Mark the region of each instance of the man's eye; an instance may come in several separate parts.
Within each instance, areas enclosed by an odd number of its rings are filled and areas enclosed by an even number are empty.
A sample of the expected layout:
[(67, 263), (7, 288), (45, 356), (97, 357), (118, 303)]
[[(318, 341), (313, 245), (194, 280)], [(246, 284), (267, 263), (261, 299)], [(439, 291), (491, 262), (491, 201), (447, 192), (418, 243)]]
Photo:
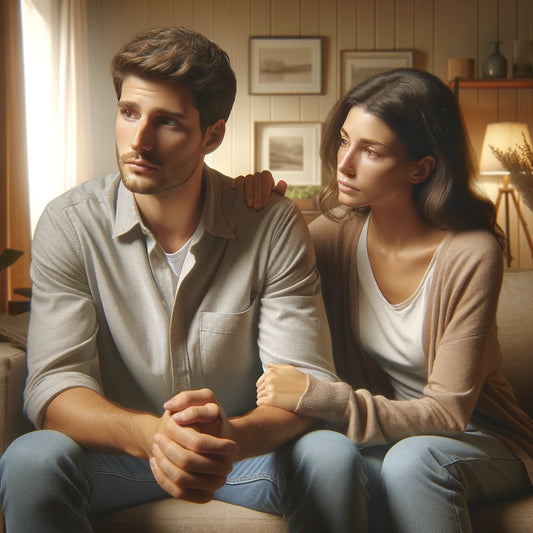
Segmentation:
[(159, 122), (161, 125), (168, 126), (175, 126), (176, 124), (175, 118), (174, 120), (173, 118), (166, 116), (162, 116), (161, 118), (160, 116)]
[(125, 108), (121, 109), (121, 115), (126, 118), (131, 119), (129, 118), (134, 118), (135, 115), (133, 110), (129, 108)]

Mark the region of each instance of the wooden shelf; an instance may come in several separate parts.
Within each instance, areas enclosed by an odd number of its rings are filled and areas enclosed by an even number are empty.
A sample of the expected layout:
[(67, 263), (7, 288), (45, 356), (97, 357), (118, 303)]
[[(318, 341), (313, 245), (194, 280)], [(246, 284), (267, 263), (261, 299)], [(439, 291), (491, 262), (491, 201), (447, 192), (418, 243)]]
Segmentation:
[(458, 78), (448, 84), (452, 87), (457, 95), (459, 89), (485, 89), (489, 88), (496, 89), (524, 89), (533, 88), (533, 78), (517, 78), (495, 79), (462, 79)]

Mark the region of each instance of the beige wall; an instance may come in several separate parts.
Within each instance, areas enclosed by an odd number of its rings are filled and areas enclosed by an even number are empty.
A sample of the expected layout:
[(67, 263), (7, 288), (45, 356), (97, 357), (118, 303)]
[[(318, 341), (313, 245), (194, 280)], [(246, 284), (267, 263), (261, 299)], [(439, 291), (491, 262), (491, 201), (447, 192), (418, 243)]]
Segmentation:
[[(238, 94), (225, 140), (213, 157), (213, 166), (231, 176), (254, 170), (254, 122), (285, 121), (324, 121), (328, 111), (340, 95), (340, 50), (380, 50), (411, 49), (415, 51), (415, 67), (425, 69), (445, 79), (447, 58), (452, 57), (474, 57), (478, 74), (482, 63), (491, 50), (489, 41), (501, 40), (503, 53), (511, 64), (513, 38), (533, 39), (533, 0), (87, 0), (88, 5), (92, 112), (93, 122), (93, 145), (98, 156), (94, 164), (97, 176), (114, 169), (114, 131), (115, 99), (109, 75), (109, 61), (122, 42), (144, 28), (160, 25), (181, 25), (200, 31), (220, 44), (229, 53), (238, 81)], [(320, 95), (261, 96), (248, 94), (248, 40), (250, 36), (324, 36), (324, 92)], [(499, 89), (466, 89), (460, 92), (460, 101), (464, 111), (474, 148), (479, 153), (485, 124), (494, 121), (521, 120), (533, 125), (533, 90)], [(513, 211), (511, 233), (514, 261), (512, 266), (533, 267), (533, 261)], [(483, 186), (489, 195), (496, 197), (497, 183), (484, 182)], [(533, 214), (524, 207), (529, 227), (533, 229)]]

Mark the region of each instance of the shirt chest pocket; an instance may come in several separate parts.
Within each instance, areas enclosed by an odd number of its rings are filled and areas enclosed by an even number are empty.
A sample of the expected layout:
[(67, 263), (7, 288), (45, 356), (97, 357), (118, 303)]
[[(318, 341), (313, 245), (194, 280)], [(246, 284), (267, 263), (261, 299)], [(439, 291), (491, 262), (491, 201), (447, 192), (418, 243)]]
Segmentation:
[(260, 366), (257, 337), (257, 300), (254, 300), (251, 306), (243, 312), (237, 313), (220, 313), (202, 312), (200, 319), (200, 356), (203, 376), (217, 377), (217, 380), (243, 378), (255, 373)]

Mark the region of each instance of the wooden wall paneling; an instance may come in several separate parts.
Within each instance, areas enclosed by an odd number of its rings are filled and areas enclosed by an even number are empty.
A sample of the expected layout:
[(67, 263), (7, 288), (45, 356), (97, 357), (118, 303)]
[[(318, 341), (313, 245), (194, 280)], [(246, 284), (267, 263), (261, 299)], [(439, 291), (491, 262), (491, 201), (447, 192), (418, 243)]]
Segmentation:
[(193, 20), (192, 12), (192, 8), (193, 0), (173, 0), (173, 20), (175, 25), (184, 27), (192, 29), (192, 18)]
[(446, 70), (447, 58), (457, 56), (457, 19), (458, 15), (457, 10), (457, 2), (448, 0), (435, 0), (435, 11), (434, 16), (436, 21), (434, 35), (433, 73), (446, 81)]
[[(91, 137), (92, 148), (95, 154), (101, 153), (102, 148), (101, 144), (101, 139), (95, 135), (96, 125), (108, 123), (105, 106), (99, 105), (99, 102), (104, 101), (112, 96), (107, 93), (111, 90), (110, 75), (107, 79), (103, 76), (91, 76), (91, 86), (88, 92), (89, 96)], [(87, 32), (89, 36), (95, 36), (94, 40), (91, 40), (90, 51), (88, 55), (89, 63), (89, 72), (93, 73), (98, 71), (103, 57), (103, 28), (102, 23), (103, 19), (102, 6), (101, 0), (93, 3), (92, 9), (87, 11)], [(100, 158), (94, 157), (92, 163), (94, 175), (91, 178), (97, 178), (112, 170), (102, 166)]]
[(357, 39), (356, 50), (373, 50), (376, 48), (375, 21), (376, 0), (356, 0), (356, 11), (357, 17), (356, 21), (357, 25)]
[(397, 0), (395, 14), (396, 18), (395, 27), (395, 48), (399, 50), (414, 50), (414, 0)]
[[(294, 0), (273, 0), (272, 5), (272, 35), (277, 36), (286, 37), (299, 36), (300, 32), (299, 9), (299, 2)], [(271, 103), (272, 121), (283, 121), (296, 122), (301, 120), (300, 111), (300, 95), (273, 95)]]
[(482, 77), (482, 66), (484, 61), (492, 51), (491, 41), (499, 40), (498, 29), (498, 0), (485, 0), (478, 3), (478, 21), (479, 33), (478, 37), (479, 41), (478, 46), (479, 54), (477, 76)]
[(395, 32), (396, 28), (395, 21), (395, 0), (376, 0), (375, 9), (375, 46), (376, 50), (394, 50), (396, 47), (396, 37)]
[(433, 41), (434, 25), (434, 8), (433, 3), (426, 0), (415, 0), (414, 19), (414, 38), (415, 60), (415, 67), (433, 72), (433, 49), (434, 45)]
[(339, 96), (339, 82), (338, 69), (340, 52), (338, 48), (337, 35), (337, 9), (332, 9), (330, 0), (320, 0), (319, 25), (320, 34), (326, 37), (324, 59), (326, 70), (324, 80), (324, 94), (320, 97), (319, 102), (320, 110), (319, 115), (323, 122)]
[[(94, 161), (95, 170), (99, 170), (97, 176), (117, 170), (115, 150), (115, 124), (117, 109), (117, 101), (110, 73), (110, 64), (112, 59), (124, 42), (126, 31), (123, 16), (122, 1), (110, 1), (101, 0), (102, 23), (101, 42), (101, 55), (98, 59), (99, 66), (97, 71), (91, 78), (99, 78), (103, 81), (102, 94), (94, 94), (91, 87), (91, 97), (95, 107), (99, 107), (102, 111), (102, 122), (98, 124), (93, 124), (93, 146), (98, 157)], [(90, 54), (94, 54), (91, 41)], [(87, 3), (92, 5), (93, 1)]]
[(250, 0), (251, 6), (251, 36), (267, 36), (271, 35), (271, 27), (272, 11), (271, 0)]
[(509, 2), (509, 0), (498, 0), (498, 40), (502, 42), (500, 46), (500, 50), (507, 60), (507, 76), (512, 78), (512, 45), (516, 35), (516, 0)]
[(516, 0), (516, 39), (530, 39), (530, 0)]
[(131, 39), (134, 35), (148, 27), (147, 21), (149, 20), (149, 4), (148, 0), (129, 0), (123, 3), (122, 10), (123, 32), (123, 42)]
[(272, 0), (272, 36), (298, 36), (300, 33), (300, 5), (299, 0)]
[(214, 26), (213, 13), (213, 6), (214, 0), (193, 0), (192, 7), (192, 29), (204, 35), (209, 38), (213, 38), (213, 30)]
[(147, 27), (166, 27), (173, 24), (174, 14), (174, 9), (173, 0), (153, 0), (149, 2), (149, 15), (147, 21)]
[[(234, 35), (235, 29), (234, 25), (233, 0), (218, 0), (212, 3), (212, 19), (213, 23), (212, 38), (229, 56), (231, 61), (233, 61), (234, 53)], [(213, 166), (225, 174), (232, 174), (234, 166), (233, 158), (239, 153), (234, 151), (233, 137), (235, 133), (234, 120), (235, 103), (227, 125), (225, 137), (221, 145), (215, 150), (211, 156)], [(235, 66), (233, 66), (235, 72), (237, 77), (240, 73), (235, 71)], [(241, 74), (245, 75), (245, 71)]]
[(455, 57), (465, 57), (474, 59), (475, 67), (478, 65), (478, 35), (477, 10), (478, 0), (465, 0), (457, 2), (457, 32), (456, 36), (457, 40), (456, 54)]
[(249, 94), (248, 87), (248, 67), (249, 63), (248, 50), (248, 37), (250, 33), (250, 23), (251, 13), (249, 0), (233, 0), (233, 40), (231, 60), (237, 79), (237, 97), (229, 123), (231, 130), (231, 142), (233, 154), (232, 161), (231, 175), (247, 174), (253, 170), (253, 122), (249, 119), (252, 115), (251, 102), (252, 98)]
[[(300, 6), (300, 36), (323, 37), (320, 32), (319, 18), (320, 0), (302, 0)], [(319, 105), (320, 95), (302, 95), (300, 99), (300, 115), (304, 121), (320, 121), (320, 107)], [(322, 39), (322, 44), (323, 48), (322, 55), (322, 80), (323, 92), (325, 89), (325, 77), (328, 67), (331, 67), (327, 63), (325, 55), (328, 44), (328, 39)]]
[(357, 2), (352, 0), (338, 0), (337, 5), (337, 34), (335, 37), (337, 46), (339, 53), (338, 69), (339, 71), (339, 81), (341, 76), (340, 59), (340, 53), (344, 50), (357, 50), (357, 9), (356, 11)]
[[(267, 36), (271, 35), (271, 27), (272, 9), (270, 0), (250, 0), (250, 36)], [(252, 130), (251, 155), (254, 170), (261, 170), (256, 166), (255, 155), (255, 123), (260, 122), (267, 122), (271, 121), (271, 97), (266, 95), (250, 95), (251, 105), (250, 125)]]

